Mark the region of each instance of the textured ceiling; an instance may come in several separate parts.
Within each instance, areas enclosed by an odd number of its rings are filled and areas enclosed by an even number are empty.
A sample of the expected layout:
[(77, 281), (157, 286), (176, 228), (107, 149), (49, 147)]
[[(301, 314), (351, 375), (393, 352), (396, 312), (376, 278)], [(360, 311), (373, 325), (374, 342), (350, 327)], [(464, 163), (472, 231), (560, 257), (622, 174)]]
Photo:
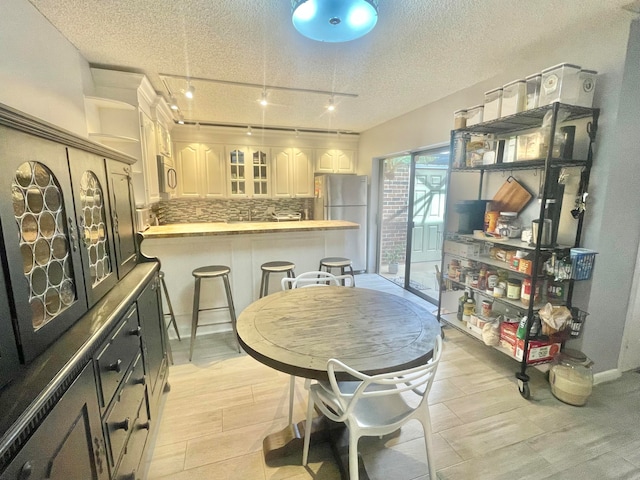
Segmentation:
[(166, 87), (178, 94), (187, 88), (186, 81), (167, 77), (165, 86), (159, 74), (164, 74), (302, 89), (352, 93), (357, 98), (337, 96), (335, 113), (326, 112), (327, 95), (266, 89), (270, 105), (264, 109), (258, 104), (262, 89), (193, 80), (197, 96), (188, 102), (181, 94), (176, 96), (186, 121), (360, 132), (493, 76), (514, 56), (530, 50), (543, 39), (561, 35), (564, 29), (580, 24), (588, 24), (618, 12), (630, 0), (379, 0), (379, 24), (365, 37), (348, 43), (334, 44), (316, 42), (302, 37), (290, 23), (290, 0), (29, 0), (80, 52), (92, 65), (145, 73), (157, 91), (168, 97)]

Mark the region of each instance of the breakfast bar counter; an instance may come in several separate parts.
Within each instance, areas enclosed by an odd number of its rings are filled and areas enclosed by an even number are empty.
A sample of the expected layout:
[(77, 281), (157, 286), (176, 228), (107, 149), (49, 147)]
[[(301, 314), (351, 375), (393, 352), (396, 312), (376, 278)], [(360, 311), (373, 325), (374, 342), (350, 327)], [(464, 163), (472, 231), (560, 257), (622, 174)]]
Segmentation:
[(249, 222), (219, 222), (197, 223), (170, 224), (158, 226), (152, 226), (143, 233), (144, 239), (161, 238), (192, 237), (204, 236), (252, 234), (270, 233), (299, 232), (358, 229), (359, 225), (353, 222), (338, 220), (311, 220), (307, 221), (291, 221), (277, 222), (273, 221)]
[[(238, 315), (250, 304), (258, 299), (260, 292), (261, 264), (273, 261), (286, 261), (295, 263), (295, 274), (317, 270), (321, 259), (325, 257), (338, 257), (356, 258), (363, 247), (358, 242), (359, 224), (346, 221), (309, 221), (265, 222), (219, 222), (172, 224), (150, 227), (143, 233), (140, 248), (144, 255), (159, 259), (181, 336), (189, 337), (193, 304), (194, 278), (191, 273), (196, 268), (208, 265), (226, 265), (231, 269), (230, 279), (235, 308)], [(225, 295), (220, 281), (203, 281), (201, 297), (204, 308), (214, 307), (224, 304)], [(202, 324), (228, 320), (228, 314), (224, 311), (201, 311)], [(282, 274), (271, 274), (269, 280), (269, 293), (280, 291)], [(228, 329), (229, 323), (198, 329), (198, 334)], [(175, 335), (172, 328), (169, 336)]]

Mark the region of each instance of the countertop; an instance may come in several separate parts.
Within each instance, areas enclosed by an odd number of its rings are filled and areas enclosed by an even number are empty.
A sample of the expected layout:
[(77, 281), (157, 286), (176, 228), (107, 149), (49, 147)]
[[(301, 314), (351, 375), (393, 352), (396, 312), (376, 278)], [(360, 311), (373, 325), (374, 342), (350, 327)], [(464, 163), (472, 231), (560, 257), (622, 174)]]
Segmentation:
[(187, 237), (224, 235), (254, 234), (288, 232), (297, 232), (331, 230), (338, 230), (359, 229), (360, 225), (352, 222), (339, 220), (307, 220), (309, 221), (261, 222), (243, 222), (231, 223), (219, 222), (172, 224), (157, 226), (153, 226), (142, 232), (144, 239)]

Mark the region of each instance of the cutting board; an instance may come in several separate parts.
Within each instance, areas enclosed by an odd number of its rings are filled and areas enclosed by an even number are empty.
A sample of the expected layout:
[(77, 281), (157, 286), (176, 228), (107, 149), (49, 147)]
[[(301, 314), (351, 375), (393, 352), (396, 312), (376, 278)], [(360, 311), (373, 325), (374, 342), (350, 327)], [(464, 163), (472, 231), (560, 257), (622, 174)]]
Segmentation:
[(513, 176), (509, 176), (505, 182), (496, 193), (492, 200), (492, 209), (498, 211), (505, 211), (520, 212), (532, 198), (532, 194), (516, 180)]

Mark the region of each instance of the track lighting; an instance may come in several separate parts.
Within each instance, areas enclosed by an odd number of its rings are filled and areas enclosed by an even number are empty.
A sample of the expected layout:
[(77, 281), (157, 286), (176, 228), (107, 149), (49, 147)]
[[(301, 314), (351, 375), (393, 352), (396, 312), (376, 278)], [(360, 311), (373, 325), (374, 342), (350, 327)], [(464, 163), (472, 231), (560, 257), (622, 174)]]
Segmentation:
[(178, 124), (183, 125), (184, 125), (185, 121), (184, 123), (184, 118), (183, 114), (180, 114), (178, 118)]
[(175, 111), (177, 111), (179, 108), (175, 96), (171, 95), (169, 105), (170, 103), (170, 108)]
[(335, 111), (335, 107), (334, 100), (333, 96), (331, 97), (330, 98), (328, 104), (326, 107), (326, 109), (330, 112), (331, 112)]
[(186, 91), (185, 92), (185, 97), (188, 99), (193, 99), (195, 91), (195, 87), (192, 85), (190, 83)]
[(263, 90), (262, 93), (260, 101), (260, 103), (262, 106), (266, 106), (268, 105), (267, 96), (266, 90)]
[(246, 134), (250, 136), (252, 135), (252, 128), (253, 127), (249, 126), (248, 125)]

